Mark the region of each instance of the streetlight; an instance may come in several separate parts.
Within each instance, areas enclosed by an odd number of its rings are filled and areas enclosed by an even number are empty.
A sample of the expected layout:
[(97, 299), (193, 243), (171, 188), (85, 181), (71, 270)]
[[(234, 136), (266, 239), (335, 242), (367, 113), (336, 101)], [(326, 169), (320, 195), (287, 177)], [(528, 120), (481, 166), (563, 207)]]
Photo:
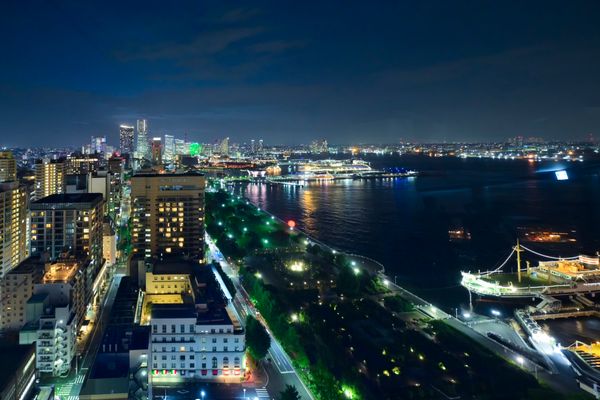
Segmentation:
[(246, 400), (246, 388), (243, 388), (243, 390), (244, 400)]
[(517, 355), (516, 360), (519, 364), (522, 368), (524, 363), (524, 358), (522, 356), (518, 356)]

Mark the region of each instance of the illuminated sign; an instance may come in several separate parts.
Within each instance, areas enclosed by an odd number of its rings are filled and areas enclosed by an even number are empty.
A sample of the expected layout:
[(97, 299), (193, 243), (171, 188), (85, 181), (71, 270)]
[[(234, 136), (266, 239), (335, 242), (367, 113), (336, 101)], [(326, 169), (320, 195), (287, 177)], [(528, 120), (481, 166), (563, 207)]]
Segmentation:
[(190, 156), (196, 156), (200, 154), (201, 148), (200, 144), (198, 143), (191, 143), (189, 147)]

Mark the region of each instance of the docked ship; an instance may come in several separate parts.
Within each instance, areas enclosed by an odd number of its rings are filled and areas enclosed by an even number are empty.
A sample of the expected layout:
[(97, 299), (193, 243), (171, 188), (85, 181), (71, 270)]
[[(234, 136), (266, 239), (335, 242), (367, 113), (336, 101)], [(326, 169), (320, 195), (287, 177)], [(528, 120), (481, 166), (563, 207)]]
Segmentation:
[(320, 160), (318, 161), (312, 161), (304, 163), (298, 165), (298, 169), (299, 175), (306, 177), (308, 179), (324, 179), (347, 178), (351, 178), (356, 175), (374, 172), (373, 170), (368, 162), (360, 160), (353, 160), (349, 161), (345, 160)]
[[(586, 294), (600, 292), (600, 260), (598, 256), (555, 257), (539, 253), (517, 243), (509, 256), (499, 267), (491, 271), (473, 273), (469, 272), (461, 272), (462, 276), (461, 285), (472, 293), (485, 297), (508, 298), (542, 298), (546, 296), (557, 296)], [(548, 259), (550, 261), (540, 261), (536, 267), (532, 267), (528, 261), (525, 269), (521, 266), (521, 254), (524, 250), (540, 257)], [(502, 270), (516, 252), (517, 262), (516, 272), (506, 272)]]
[(373, 169), (368, 162), (359, 159), (349, 160), (329, 160), (310, 161), (304, 162), (298, 164), (298, 173), (285, 178), (306, 181), (317, 180), (353, 179), (370, 178), (382, 178), (402, 177), (415, 176), (417, 172), (398, 168), (389, 171), (377, 170)]

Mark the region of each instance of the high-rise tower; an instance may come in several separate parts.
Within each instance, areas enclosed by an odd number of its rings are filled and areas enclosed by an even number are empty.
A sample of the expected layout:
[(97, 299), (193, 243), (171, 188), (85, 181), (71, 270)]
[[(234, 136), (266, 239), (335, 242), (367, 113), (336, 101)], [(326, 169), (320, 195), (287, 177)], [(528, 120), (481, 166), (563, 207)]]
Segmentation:
[(132, 154), (134, 150), (134, 127), (127, 125), (120, 125), (120, 150), (121, 154)]
[(134, 253), (147, 258), (157, 257), (170, 254), (177, 254), (199, 260), (204, 259), (204, 202), (205, 178), (202, 174), (193, 172), (170, 174), (142, 173), (134, 175), (131, 179), (132, 216), (133, 226), (132, 240)]
[(0, 182), (15, 181), (16, 179), (16, 160), (13, 155), (11, 151), (0, 151)]
[(144, 118), (140, 120), (137, 120), (137, 142), (136, 144), (137, 158), (145, 159), (149, 159), (149, 145), (147, 133), (147, 122)]

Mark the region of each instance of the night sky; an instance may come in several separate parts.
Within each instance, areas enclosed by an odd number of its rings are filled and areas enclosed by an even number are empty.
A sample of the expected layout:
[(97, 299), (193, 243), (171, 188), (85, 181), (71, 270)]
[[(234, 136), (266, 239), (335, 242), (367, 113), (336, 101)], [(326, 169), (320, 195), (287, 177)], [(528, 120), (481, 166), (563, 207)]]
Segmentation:
[(168, 133), (207, 143), (228, 135), (234, 143), (263, 138), (266, 144), (305, 143), (323, 136), (331, 143), (396, 143), (401, 140), (428, 141), (451, 141), (502, 140), (516, 135), (539, 136), (549, 139), (582, 139), (590, 133), (600, 136), (600, 1), (588, 1), (320, 1), (229, 2), (177, 1), (151, 2), (95, 1), (0, 1), (0, 146), (65, 144), (77, 146), (88, 142), (91, 135), (105, 135), (116, 145), (119, 123), (134, 123), (136, 118), (148, 118), (150, 136)]

